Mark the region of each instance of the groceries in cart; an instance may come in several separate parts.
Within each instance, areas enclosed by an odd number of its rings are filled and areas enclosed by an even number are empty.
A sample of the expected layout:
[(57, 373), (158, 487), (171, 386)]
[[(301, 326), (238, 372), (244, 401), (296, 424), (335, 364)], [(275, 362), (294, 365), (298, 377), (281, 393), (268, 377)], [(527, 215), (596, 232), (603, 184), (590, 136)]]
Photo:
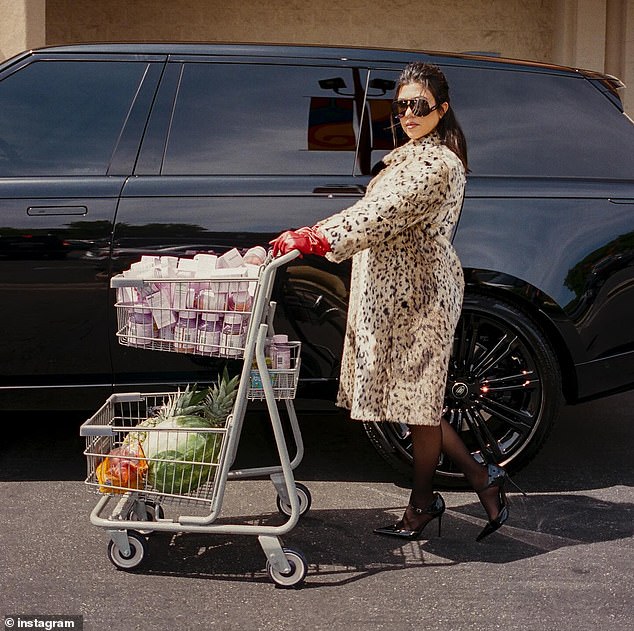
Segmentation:
[(145, 419), (120, 419), (120, 425), (113, 426), (113, 440), (107, 444), (102, 441), (92, 441), (89, 451), (95, 462), (101, 460), (95, 469), (95, 476), (100, 492), (120, 494), (132, 490), (179, 496), (192, 493), (200, 487), (213, 481), (220, 455), (224, 434), (211, 430), (225, 427), (227, 418), (234, 406), (240, 375), (230, 378), (226, 369), (215, 384), (208, 388), (198, 389), (194, 386), (166, 395), (161, 404), (145, 409)]
[(189, 257), (161, 256), (144, 256), (127, 270), (113, 279), (117, 290), (118, 335), (121, 344), (155, 350), (234, 358), (241, 358), (243, 354), (261, 267), (266, 259), (266, 250), (257, 245), (242, 254), (235, 248), (220, 256), (202, 253)]
[(137, 443), (133, 445), (124, 444), (108, 451), (108, 455), (100, 462), (96, 469), (96, 476), (100, 493), (122, 493), (129, 490), (143, 489), (145, 485), (148, 467), (147, 461), (141, 445)]

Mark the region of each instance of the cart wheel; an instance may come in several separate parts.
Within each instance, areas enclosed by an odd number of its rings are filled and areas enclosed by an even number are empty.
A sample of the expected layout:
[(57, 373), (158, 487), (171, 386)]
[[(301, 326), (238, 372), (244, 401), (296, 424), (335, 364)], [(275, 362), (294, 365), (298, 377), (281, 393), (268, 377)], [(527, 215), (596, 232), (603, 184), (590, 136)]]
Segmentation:
[(307, 573), (308, 564), (302, 553), (286, 548), (282, 548), (291, 567), (290, 572), (286, 573), (281, 572), (272, 566), (268, 560), (266, 568), (269, 576), (278, 586), (285, 588), (298, 587), (304, 580)]
[[(150, 522), (156, 521), (164, 518), (164, 511), (161, 505), (153, 502), (147, 502), (145, 505), (147, 517), (147, 521)], [(136, 521), (145, 521), (140, 519), (133, 506), (128, 513), (127, 520)], [(146, 536), (152, 534), (155, 530), (147, 530), (137, 529), (137, 531)]]
[(108, 546), (108, 556), (110, 560), (118, 569), (129, 570), (133, 569), (140, 565), (143, 560), (147, 550), (147, 543), (144, 537), (139, 533), (135, 531), (128, 531), (127, 534), (131, 550), (129, 556), (124, 556), (116, 544), (111, 540)]
[[(312, 499), (309, 489), (304, 485), (297, 482), (296, 486), (299, 503), (299, 510), (300, 516), (304, 515), (311, 507)], [(284, 502), (278, 494), (277, 501), (277, 509), (283, 514), (287, 516), (291, 516), (291, 507), (289, 503)]]

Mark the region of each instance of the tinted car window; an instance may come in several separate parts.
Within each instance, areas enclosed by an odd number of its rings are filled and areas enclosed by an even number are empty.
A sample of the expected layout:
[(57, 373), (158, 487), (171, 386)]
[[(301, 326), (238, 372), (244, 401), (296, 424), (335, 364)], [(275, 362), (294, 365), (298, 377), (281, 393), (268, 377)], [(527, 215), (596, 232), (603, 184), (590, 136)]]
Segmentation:
[(354, 120), (356, 116), (355, 92), (362, 83), (351, 69), (314, 67), (190, 63), (184, 64), (162, 169), (163, 175), (244, 174), (272, 175), (319, 174), (351, 174), (356, 144)]
[(123, 62), (47, 61), (33, 63), (0, 81), (0, 176), (75, 175), (105, 175), (122, 127), (146, 67), (145, 63)]
[[(474, 174), (487, 175), (564, 176), (630, 178), (634, 175), (632, 157), (625, 150), (630, 144), (623, 142), (622, 135), (633, 136), (634, 127), (616, 108), (609, 105), (606, 98), (585, 79), (537, 73), (513, 73), (508, 71), (460, 68), (447, 68), (448, 80), (453, 87), (453, 98), (469, 144), (470, 165)], [(491, 124), (491, 118), (504, 119), (504, 125)], [(541, 131), (536, 135), (536, 123)]]
[[(585, 79), (550, 74), (466, 67), (443, 67), (449, 83), (452, 103), (467, 140), (469, 165), (473, 175), (633, 178), (634, 166), (629, 149), (631, 143), (623, 142), (623, 136), (634, 137), (634, 128), (625, 116)], [(374, 129), (381, 130), (387, 125), (386, 109), (382, 99), (370, 99)], [(373, 142), (373, 161), (384, 154), (382, 143)], [(376, 72), (374, 76), (395, 80), (398, 73)]]

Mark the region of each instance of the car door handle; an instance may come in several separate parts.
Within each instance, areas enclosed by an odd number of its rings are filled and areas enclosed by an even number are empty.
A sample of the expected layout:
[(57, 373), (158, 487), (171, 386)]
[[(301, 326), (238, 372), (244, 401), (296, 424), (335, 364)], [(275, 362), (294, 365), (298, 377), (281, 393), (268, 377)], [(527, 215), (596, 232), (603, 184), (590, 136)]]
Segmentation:
[(83, 206), (29, 206), (27, 209), (27, 215), (32, 216), (59, 215), (87, 215), (87, 207)]
[(352, 185), (350, 186), (333, 186), (317, 187), (312, 190), (314, 194), (330, 197), (343, 196), (359, 196), (364, 195), (367, 187), (360, 185)]

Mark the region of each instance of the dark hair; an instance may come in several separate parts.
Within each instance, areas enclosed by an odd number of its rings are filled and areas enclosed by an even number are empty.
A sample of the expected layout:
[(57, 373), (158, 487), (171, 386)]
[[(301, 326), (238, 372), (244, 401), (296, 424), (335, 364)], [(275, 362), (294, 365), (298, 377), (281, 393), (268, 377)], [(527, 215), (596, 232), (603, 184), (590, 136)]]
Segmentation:
[(438, 66), (421, 62), (411, 62), (402, 70), (396, 89), (396, 96), (404, 85), (415, 83), (423, 85), (433, 96), (437, 104), (447, 103), (449, 106), (446, 113), (441, 117), (436, 130), (440, 136), (442, 142), (458, 156), (468, 172), (467, 157), (467, 146), (465, 137), (451, 106), (449, 95), (449, 87), (445, 76)]

